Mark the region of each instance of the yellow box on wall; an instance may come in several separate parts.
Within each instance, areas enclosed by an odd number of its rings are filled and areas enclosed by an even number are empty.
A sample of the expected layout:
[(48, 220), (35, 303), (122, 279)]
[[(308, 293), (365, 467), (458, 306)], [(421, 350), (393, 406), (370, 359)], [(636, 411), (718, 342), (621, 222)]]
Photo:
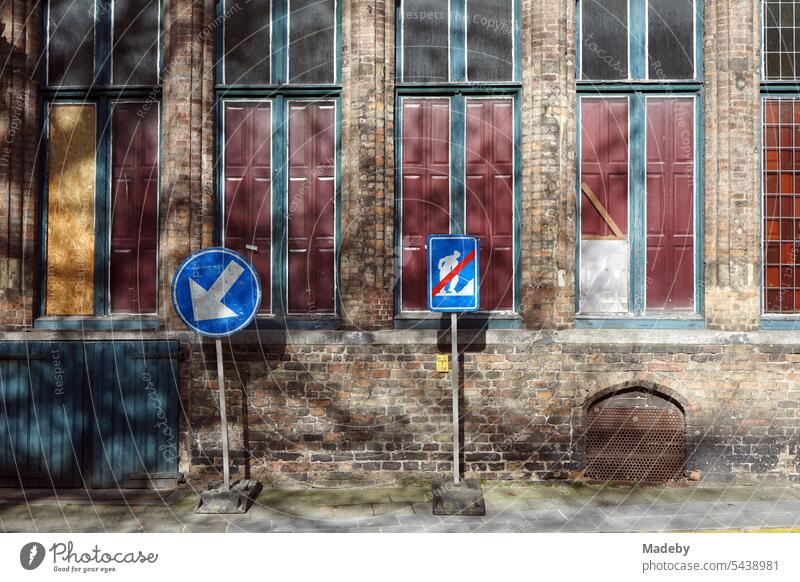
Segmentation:
[(436, 357), (436, 373), (445, 373), (450, 371), (450, 360), (448, 354), (438, 354)]
[(94, 230), (96, 171), (95, 146), (95, 106), (91, 104), (60, 104), (50, 106), (48, 117), (46, 284), (45, 311), (47, 315), (93, 315), (95, 237)]

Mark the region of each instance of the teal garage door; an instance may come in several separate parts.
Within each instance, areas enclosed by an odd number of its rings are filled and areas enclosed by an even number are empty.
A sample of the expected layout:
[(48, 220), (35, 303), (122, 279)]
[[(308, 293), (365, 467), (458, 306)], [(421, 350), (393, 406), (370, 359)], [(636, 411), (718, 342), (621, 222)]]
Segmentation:
[(0, 342), (0, 487), (114, 488), (147, 487), (151, 480), (177, 476), (178, 436), (178, 342), (140, 342)]

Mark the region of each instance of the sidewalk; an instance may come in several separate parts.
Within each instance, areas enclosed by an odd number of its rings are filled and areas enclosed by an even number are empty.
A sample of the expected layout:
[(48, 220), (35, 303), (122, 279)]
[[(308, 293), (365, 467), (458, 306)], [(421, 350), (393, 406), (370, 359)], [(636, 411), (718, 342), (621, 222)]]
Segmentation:
[(623, 532), (792, 530), (800, 527), (800, 486), (769, 486), (720, 488), (698, 487), (654, 487), (640, 488), (527, 484), (510, 485), (491, 483), (483, 485), (487, 511), (486, 517), (433, 517), (429, 489), (417, 487), (292, 491), (264, 490), (247, 515), (213, 516), (192, 513), (198, 497), (189, 487), (168, 492), (134, 490), (104, 491), (0, 490), (0, 531), (13, 532)]

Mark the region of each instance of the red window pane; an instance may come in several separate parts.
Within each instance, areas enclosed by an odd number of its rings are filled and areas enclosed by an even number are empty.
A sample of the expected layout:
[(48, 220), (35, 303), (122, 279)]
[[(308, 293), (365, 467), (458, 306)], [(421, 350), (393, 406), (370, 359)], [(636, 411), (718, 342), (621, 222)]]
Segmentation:
[(224, 224), (224, 240), (227, 247), (240, 253), (253, 263), (260, 277), (262, 289), (262, 301), (260, 311), (265, 314), (271, 311), (271, 138), (272, 130), (271, 107), (269, 103), (236, 103), (226, 103), (224, 111), (225, 142), (224, 147), (225, 205)]
[(628, 311), (629, 249), (628, 234), (628, 99), (616, 98), (581, 98), (580, 232), (580, 299), (581, 311), (585, 313), (623, 313)]
[(336, 125), (335, 104), (331, 102), (319, 102), (289, 101), (288, 154), (289, 177), (288, 192), (288, 313), (334, 313), (335, 277), (335, 129)]
[(402, 108), (402, 257), (402, 310), (424, 310), (426, 306), (426, 264), (425, 247), (427, 236), (431, 234), (446, 234), (450, 232), (449, 178), (450, 160), (449, 125), (449, 101), (445, 99), (405, 99)]
[(513, 198), (514, 176), (513, 103), (512, 99), (469, 99), (467, 103), (466, 132), (466, 233), (480, 238), (481, 310), (513, 310)]
[(647, 100), (647, 263), (646, 306), (648, 310), (691, 310), (694, 305), (694, 100), (690, 98), (652, 98)]
[(111, 311), (117, 313), (155, 313), (157, 303), (157, 274), (156, 265), (157, 243), (159, 107), (141, 103), (122, 103), (115, 106), (112, 117), (112, 194), (110, 261), (110, 289)]
[(767, 313), (800, 313), (800, 285), (798, 251), (800, 236), (800, 176), (796, 173), (800, 168), (800, 108), (796, 99), (769, 99), (764, 102), (763, 137), (764, 148), (762, 153), (764, 168), (763, 184), (764, 256), (763, 285), (765, 289), (764, 298), (764, 308)]

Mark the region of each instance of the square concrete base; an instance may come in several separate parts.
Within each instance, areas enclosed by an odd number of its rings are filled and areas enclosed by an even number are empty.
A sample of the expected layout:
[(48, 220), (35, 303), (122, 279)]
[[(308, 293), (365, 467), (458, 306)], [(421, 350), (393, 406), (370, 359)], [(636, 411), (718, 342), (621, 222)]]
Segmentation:
[(213, 483), (207, 491), (201, 492), (199, 501), (193, 512), (200, 514), (242, 514), (247, 512), (262, 488), (261, 484), (257, 481), (251, 480), (242, 480), (232, 483), (229, 491), (224, 490), (221, 483)]
[(479, 479), (465, 479), (459, 485), (455, 485), (452, 480), (434, 479), (432, 484), (433, 504), (433, 515), (442, 515), (483, 516), (486, 512)]

